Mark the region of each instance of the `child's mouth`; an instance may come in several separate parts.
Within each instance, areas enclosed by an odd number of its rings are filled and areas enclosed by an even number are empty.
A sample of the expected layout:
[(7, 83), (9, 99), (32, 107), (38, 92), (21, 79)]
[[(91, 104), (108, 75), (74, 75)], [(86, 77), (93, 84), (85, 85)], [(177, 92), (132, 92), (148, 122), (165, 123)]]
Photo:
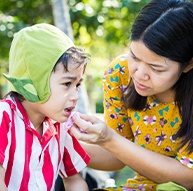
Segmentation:
[(69, 116), (75, 107), (73, 106), (71, 107), (65, 108), (64, 110), (66, 115)]

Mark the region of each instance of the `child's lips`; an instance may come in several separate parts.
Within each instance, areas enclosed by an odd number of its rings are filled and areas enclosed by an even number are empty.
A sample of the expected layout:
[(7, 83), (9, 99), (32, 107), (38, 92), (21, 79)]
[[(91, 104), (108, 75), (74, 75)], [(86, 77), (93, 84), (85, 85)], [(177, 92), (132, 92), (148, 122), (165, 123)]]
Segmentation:
[(64, 112), (65, 116), (70, 116), (70, 115), (72, 111), (70, 110), (65, 109)]
[(72, 110), (70, 111), (74, 110), (75, 106), (71, 106), (69, 107), (68, 107), (64, 110)]
[(74, 110), (75, 106), (70, 106), (72, 107), (69, 107), (65, 109), (64, 110), (66, 116), (70, 116), (71, 112)]

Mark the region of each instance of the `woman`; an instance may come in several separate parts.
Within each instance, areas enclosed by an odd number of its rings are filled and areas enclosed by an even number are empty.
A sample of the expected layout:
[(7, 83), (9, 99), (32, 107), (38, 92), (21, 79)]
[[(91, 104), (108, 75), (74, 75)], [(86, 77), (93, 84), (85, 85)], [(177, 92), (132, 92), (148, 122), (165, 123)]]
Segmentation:
[(74, 117), (75, 124), (86, 131), (86, 134), (79, 132), (77, 128), (73, 127), (71, 131), (78, 139), (91, 143), (84, 146), (91, 157), (90, 167), (106, 170), (115, 170), (127, 165), (137, 172), (135, 179), (128, 179), (125, 185), (116, 189), (119, 190), (133, 189), (140, 190), (158, 190), (163, 183), (174, 182), (168, 185), (168, 191), (170, 186), (179, 186), (179, 190), (185, 189), (193, 190), (193, 86), (193, 3), (176, 0), (153, 0), (142, 9), (135, 21), (132, 27), (131, 34), (131, 42), (128, 53), (120, 56), (113, 61), (105, 72), (104, 81), (104, 94), (105, 124), (98, 119), (90, 116), (81, 115), (82, 121), (80, 118)]

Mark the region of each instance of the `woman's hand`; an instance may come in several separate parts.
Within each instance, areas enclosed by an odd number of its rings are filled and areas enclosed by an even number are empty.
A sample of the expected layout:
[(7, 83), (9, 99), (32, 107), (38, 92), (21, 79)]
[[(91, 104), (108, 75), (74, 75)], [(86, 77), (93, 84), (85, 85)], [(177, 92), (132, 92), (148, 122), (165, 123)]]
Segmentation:
[(90, 162), (88, 166), (94, 169), (109, 171), (114, 171), (122, 169), (125, 165), (113, 155), (105, 149), (101, 148), (108, 143), (109, 143), (112, 137), (112, 133), (116, 131), (111, 129), (107, 126), (99, 119), (93, 116), (90, 116), (82, 114), (78, 115), (74, 115), (73, 118), (74, 126), (71, 127), (71, 132), (77, 139), (81, 140), (80, 142), (83, 147), (87, 152), (91, 158)]
[(90, 116), (83, 114), (78, 115), (80, 116), (76, 115), (73, 116), (74, 124), (71, 129), (71, 133), (78, 139), (85, 142), (95, 144), (101, 145), (106, 142), (107, 142), (111, 139), (111, 135), (112, 135), (114, 131), (110, 128), (103, 122), (101, 120), (94, 116)]

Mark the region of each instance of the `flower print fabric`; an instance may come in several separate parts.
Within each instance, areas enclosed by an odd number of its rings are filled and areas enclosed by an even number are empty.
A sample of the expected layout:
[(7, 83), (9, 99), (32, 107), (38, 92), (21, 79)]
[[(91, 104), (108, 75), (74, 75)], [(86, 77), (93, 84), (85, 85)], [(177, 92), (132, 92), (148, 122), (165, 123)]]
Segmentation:
[(78, 116), (80, 115), (76, 112), (72, 112), (70, 116), (68, 118), (65, 124), (65, 128), (68, 130), (73, 126), (74, 122), (72, 118), (74, 116), (80, 117)]
[[(75, 116), (79, 118), (80, 118), (80, 116), (78, 112), (73, 111), (69, 117), (68, 118), (65, 124), (66, 131), (67, 130), (68, 130), (74, 125), (74, 121), (73, 121), (72, 117)], [(88, 133), (86, 131), (77, 126), (77, 128), (78, 128), (80, 132), (84, 133)], [(87, 122), (88, 125), (90, 122)]]
[[(104, 76), (103, 82), (104, 96), (104, 119), (106, 123), (118, 133), (128, 139), (133, 140), (137, 144), (144, 148), (148, 149), (167, 156), (175, 158), (182, 164), (188, 167), (193, 169), (193, 153), (189, 155), (186, 151), (186, 146), (179, 150), (178, 149), (180, 140), (174, 140), (173, 135), (177, 132), (179, 128), (181, 123), (181, 119), (177, 105), (173, 101), (166, 104), (161, 102), (157, 100), (152, 96), (148, 97), (146, 106), (143, 111), (137, 111), (127, 110), (123, 98), (124, 94), (126, 94), (126, 87), (133, 82), (132, 81), (129, 75), (128, 66), (128, 58), (127, 54), (118, 57), (111, 63), (105, 71)], [(147, 191), (148, 190), (156, 190), (157, 184), (136, 173), (136, 176), (132, 179), (128, 179), (125, 185), (114, 190), (130, 190), (134, 189)]]

